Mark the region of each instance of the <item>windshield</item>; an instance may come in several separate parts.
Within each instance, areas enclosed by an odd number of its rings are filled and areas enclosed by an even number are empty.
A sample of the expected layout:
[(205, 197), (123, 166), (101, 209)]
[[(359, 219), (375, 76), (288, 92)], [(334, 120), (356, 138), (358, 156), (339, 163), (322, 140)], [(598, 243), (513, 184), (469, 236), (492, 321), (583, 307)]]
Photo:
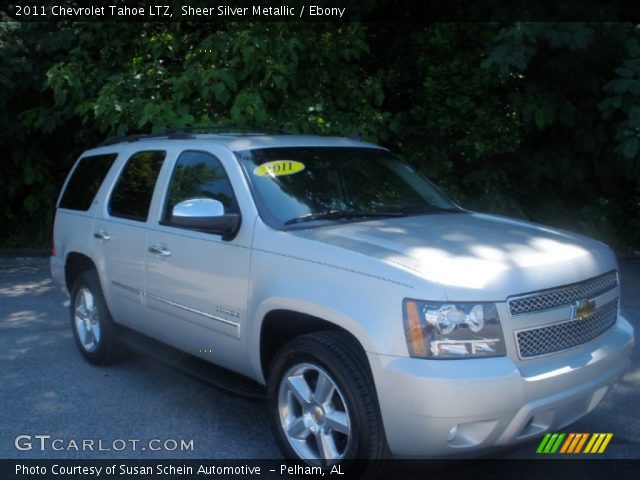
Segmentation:
[(269, 226), (279, 228), (299, 223), (323, 225), (328, 222), (361, 221), (384, 216), (392, 217), (444, 212), (460, 212), (459, 208), (416, 170), (385, 150), (372, 148), (326, 147), (286, 147), (248, 150), (236, 153), (246, 172), (261, 215)]

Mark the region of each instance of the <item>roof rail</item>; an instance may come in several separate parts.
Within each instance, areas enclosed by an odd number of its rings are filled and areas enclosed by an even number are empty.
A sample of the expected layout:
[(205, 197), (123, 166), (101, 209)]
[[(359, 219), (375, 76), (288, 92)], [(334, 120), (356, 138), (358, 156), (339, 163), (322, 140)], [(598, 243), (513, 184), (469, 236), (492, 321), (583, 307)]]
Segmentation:
[(179, 139), (195, 138), (191, 134), (175, 132), (171, 130), (168, 130), (164, 132), (152, 134), (140, 134), (110, 137), (98, 144), (98, 147), (111, 145), (119, 143), (128, 143), (135, 142), (140, 140), (158, 138)]
[(285, 131), (271, 130), (253, 129), (236, 125), (213, 125), (207, 126), (184, 127), (168, 129), (162, 132), (149, 134), (139, 134), (109, 137), (97, 145), (100, 147), (119, 143), (134, 142), (141, 140), (157, 138), (176, 139), (182, 139), (195, 138), (193, 133), (206, 133), (208, 132), (220, 134), (244, 134), (265, 135), (269, 134), (273, 135), (278, 134), (280, 135), (290, 133)]
[(169, 130), (173, 133), (208, 133), (208, 132), (220, 134), (254, 134), (258, 135), (271, 134), (285, 134), (289, 133), (282, 130), (260, 129), (235, 125), (210, 125), (204, 126), (182, 127)]

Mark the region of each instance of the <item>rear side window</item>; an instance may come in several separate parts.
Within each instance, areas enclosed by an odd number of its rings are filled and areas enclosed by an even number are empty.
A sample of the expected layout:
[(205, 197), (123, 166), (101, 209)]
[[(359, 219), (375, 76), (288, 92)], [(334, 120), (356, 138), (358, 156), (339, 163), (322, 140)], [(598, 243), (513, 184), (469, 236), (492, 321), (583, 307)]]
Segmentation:
[(108, 208), (110, 215), (144, 222), (147, 218), (157, 178), (166, 155), (165, 151), (145, 151), (136, 153), (129, 158), (113, 191)]
[(106, 175), (118, 155), (114, 153), (101, 155), (89, 156), (81, 158), (71, 177), (68, 182), (59, 204), (60, 208), (75, 210), (86, 211), (90, 208), (96, 194)]

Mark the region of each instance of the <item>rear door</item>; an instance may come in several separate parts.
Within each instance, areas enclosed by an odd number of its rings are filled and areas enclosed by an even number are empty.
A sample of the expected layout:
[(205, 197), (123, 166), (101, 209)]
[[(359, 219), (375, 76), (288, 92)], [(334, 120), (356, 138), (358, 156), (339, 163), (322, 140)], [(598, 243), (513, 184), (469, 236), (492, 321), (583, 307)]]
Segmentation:
[(240, 213), (234, 189), (221, 158), (212, 151), (182, 150), (178, 156), (171, 173), (157, 223), (150, 231), (147, 241), (146, 264), (146, 296), (149, 334), (192, 354), (242, 372), (247, 364), (241, 327), (246, 315), (250, 251), (251, 225), (241, 225), (239, 233), (232, 240), (223, 240), (220, 235), (187, 229), (171, 224), (171, 211), (176, 204), (186, 199), (211, 198), (221, 201), (227, 213)]
[(107, 296), (111, 312), (117, 321), (136, 329), (142, 329), (144, 322), (144, 277), (146, 250), (147, 222), (155, 187), (160, 170), (167, 154), (166, 150), (139, 149), (131, 151), (123, 167), (103, 209), (103, 215), (95, 221), (92, 241), (96, 243), (95, 250), (104, 281), (103, 287)]

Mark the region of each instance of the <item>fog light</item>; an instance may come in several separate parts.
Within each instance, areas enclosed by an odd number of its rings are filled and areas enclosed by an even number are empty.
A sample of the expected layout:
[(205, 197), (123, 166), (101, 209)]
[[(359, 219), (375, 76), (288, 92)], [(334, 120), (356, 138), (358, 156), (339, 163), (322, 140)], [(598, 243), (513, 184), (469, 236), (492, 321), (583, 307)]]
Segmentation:
[(448, 442), (452, 442), (456, 436), (458, 432), (458, 425), (454, 425), (449, 431), (447, 439)]

